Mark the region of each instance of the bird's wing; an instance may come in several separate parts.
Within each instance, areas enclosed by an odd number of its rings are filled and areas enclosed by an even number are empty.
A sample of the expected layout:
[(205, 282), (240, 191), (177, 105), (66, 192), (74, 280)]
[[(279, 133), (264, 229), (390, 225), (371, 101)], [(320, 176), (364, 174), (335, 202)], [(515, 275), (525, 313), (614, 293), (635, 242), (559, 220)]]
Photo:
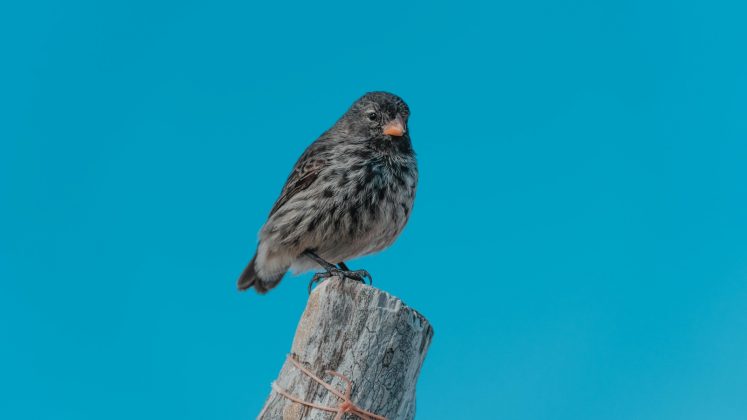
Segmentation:
[(289, 176), (284, 186), (280, 196), (274, 205), (270, 213), (270, 217), (294, 196), (309, 187), (318, 177), (321, 171), (327, 166), (328, 162), (325, 158), (318, 153), (314, 144), (311, 145), (298, 160), (293, 170)]

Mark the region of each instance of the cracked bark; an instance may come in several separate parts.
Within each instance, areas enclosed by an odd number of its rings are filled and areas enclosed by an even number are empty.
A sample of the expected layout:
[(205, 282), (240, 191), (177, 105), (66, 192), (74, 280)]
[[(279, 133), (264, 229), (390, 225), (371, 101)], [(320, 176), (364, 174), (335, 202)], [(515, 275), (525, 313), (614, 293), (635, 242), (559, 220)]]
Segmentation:
[[(414, 418), (416, 381), (433, 335), (433, 329), (424, 317), (404, 304), (400, 299), (378, 289), (355, 282), (332, 278), (320, 284), (311, 295), (297, 328), (290, 353), (307, 368), (344, 393), (345, 386), (341, 380), (324, 373), (328, 370), (337, 371), (353, 381), (351, 400), (361, 408), (393, 420)], [(297, 369), (286, 360), (276, 381), (277, 385), (301, 400), (337, 408), (341, 400)], [(302, 405), (291, 401), (272, 390), (258, 418), (263, 420), (332, 419), (334, 414)], [(346, 415), (345, 419), (357, 417)]]

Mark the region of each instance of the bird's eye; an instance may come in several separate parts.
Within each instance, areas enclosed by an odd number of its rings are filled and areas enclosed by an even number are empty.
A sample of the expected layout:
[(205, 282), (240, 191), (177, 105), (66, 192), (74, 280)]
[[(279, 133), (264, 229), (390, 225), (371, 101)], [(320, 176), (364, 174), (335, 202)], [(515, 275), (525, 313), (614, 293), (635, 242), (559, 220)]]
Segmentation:
[(378, 116), (376, 112), (371, 112), (367, 114), (368, 119), (372, 121), (374, 121), (378, 120)]

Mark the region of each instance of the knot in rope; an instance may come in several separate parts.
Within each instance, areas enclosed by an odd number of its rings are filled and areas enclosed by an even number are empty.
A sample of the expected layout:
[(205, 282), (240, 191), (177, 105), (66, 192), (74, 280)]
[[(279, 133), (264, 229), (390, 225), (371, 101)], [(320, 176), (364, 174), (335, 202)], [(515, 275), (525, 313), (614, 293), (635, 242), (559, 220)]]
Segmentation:
[(386, 418), (364, 410), (356, 405), (350, 398), (352, 390), (352, 383), (346, 376), (334, 371), (325, 371), (331, 375), (337, 377), (346, 384), (345, 392), (343, 393), (321, 379), (312, 372), (301, 365), (302, 364), (290, 355), (288, 355), (288, 359), (295, 367), (321, 385), (337, 397), (343, 400), (337, 407), (331, 407), (305, 401), (297, 397), (290, 395), (287, 391), (282, 389), (274, 381), (272, 384), (272, 389), (279, 394), (292, 401), (310, 407), (329, 412), (336, 413), (335, 420), (341, 420), (344, 414), (348, 413), (354, 415), (363, 420), (387, 420)]

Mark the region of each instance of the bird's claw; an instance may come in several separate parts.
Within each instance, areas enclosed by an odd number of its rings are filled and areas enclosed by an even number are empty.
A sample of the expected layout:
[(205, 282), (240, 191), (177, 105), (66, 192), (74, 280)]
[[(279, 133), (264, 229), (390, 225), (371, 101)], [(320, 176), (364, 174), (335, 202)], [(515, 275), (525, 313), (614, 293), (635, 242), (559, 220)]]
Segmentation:
[(308, 292), (311, 293), (313, 285), (331, 277), (338, 277), (342, 279), (346, 278), (366, 284), (365, 279), (368, 278), (370, 286), (373, 284), (372, 277), (366, 270), (341, 270), (336, 268), (328, 271), (316, 273), (312, 278), (308, 286)]
[(365, 280), (367, 277), (371, 286), (372, 284), (372, 276), (366, 270), (360, 269), (362, 270), (341, 271), (340, 274), (344, 277), (349, 278), (353, 280), (359, 281), (364, 284), (366, 283)]

